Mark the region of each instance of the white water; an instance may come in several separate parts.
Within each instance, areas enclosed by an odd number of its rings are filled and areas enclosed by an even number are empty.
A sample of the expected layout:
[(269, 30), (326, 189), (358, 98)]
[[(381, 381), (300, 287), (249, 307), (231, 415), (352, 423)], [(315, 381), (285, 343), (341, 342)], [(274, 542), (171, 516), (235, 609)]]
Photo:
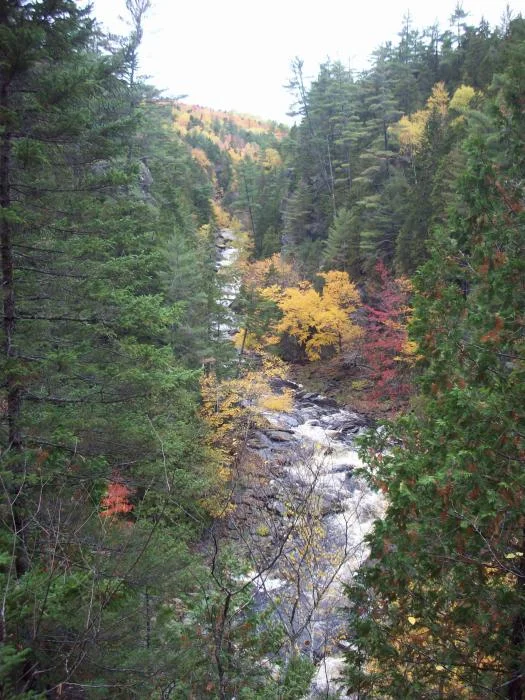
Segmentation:
[[(348, 697), (340, 680), (344, 671), (342, 648), (349, 647), (347, 621), (343, 608), (346, 603), (343, 587), (369, 555), (364, 539), (376, 519), (382, 516), (385, 504), (382, 496), (369, 488), (363, 480), (352, 475), (354, 468), (363, 466), (354, 447), (352, 434), (346, 429), (358, 416), (348, 411), (297, 399), (290, 414), (266, 412), (264, 417), (277, 429), (291, 430), (292, 440), (283, 442), (266, 440), (267, 447), (259, 450), (272, 474), (272, 465), (283, 465), (279, 476), (269, 482), (276, 487), (277, 505), (262, 513), (277, 557), (272, 565), (268, 567), (268, 556), (259, 555), (256, 547), (250, 551), (255, 568), (248, 576), (252, 582), (261, 607), (272, 604), (293, 648), (316, 659), (319, 663), (306, 700), (328, 696)], [(228, 312), (217, 330), (222, 338), (230, 337), (236, 329), (235, 314), (229, 309), (239, 290), (238, 282), (223, 282), (221, 304)], [(223, 244), (218, 254), (218, 275), (232, 266), (237, 257), (232, 231), (220, 231)]]
[[(290, 428), (285, 414), (270, 414), (266, 416), (275, 428), (288, 428), (293, 433), (294, 442), (272, 446), (267, 460), (288, 458), (280, 484), (294, 511), (307, 498), (306, 508), (314, 514), (314, 522), (307, 516), (297, 518), (296, 527), (300, 531), (306, 528), (314, 543), (301, 565), (296, 562), (304, 552), (304, 539), (291, 534), (283, 549), (283, 553), (263, 583), (257, 582), (269, 601), (275, 602), (278, 595), (281, 620), (295, 641), (295, 646), (320, 661), (307, 698), (314, 698), (331, 694), (347, 697), (339, 680), (343, 671), (342, 647), (346, 645), (347, 621), (342, 609), (346, 602), (343, 585), (369, 556), (364, 540), (375, 519), (382, 516), (385, 499), (352, 474), (354, 468), (363, 466), (353, 445), (353, 436), (342, 433), (341, 426), (352, 422), (356, 414), (340, 409), (304, 406), (298, 401), (292, 415), (299, 424)], [(284, 523), (294, 521), (292, 515), (284, 518)], [(296, 615), (291, 619), (291, 609)]]
[(224, 278), (221, 285), (221, 297), (218, 302), (225, 310), (223, 319), (218, 323), (217, 332), (218, 337), (224, 339), (230, 338), (237, 330), (235, 315), (230, 308), (232, 303), (236, 298), (239, 292), (240, 284), (237, 280), (232, 280), (232, 275), (230, 269), (234, 264), (238, 257), (238, 249), (233, 245), (235, 236), (231, 230), (227, 229), (222, 229), (218, 235), (218, 239), (222, 240), (224, 247), (217, 248), (217, 275)]

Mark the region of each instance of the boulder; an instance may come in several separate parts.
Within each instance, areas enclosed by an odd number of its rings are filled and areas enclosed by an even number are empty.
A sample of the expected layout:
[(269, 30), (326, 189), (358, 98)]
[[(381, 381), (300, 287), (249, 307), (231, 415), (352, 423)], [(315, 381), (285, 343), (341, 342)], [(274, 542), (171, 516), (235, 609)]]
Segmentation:
[(316, 404), (320, 406), (337, 408), (338, 405), (336, 400), (322, 395), (317, 395), (317, 397), (311, 400)]
[(270, 379), (269, 383), (273, 390), (277, 390), (285, 388), (296, 390), (300, 389), (300, 385), (290, 380), (283, 378), (278, 377), (274, 377)]
[(138, 175), (139, 185), (141, 190), (144, 195), (149, 195), (150, 189), (154, 182), (152, 174), (147, 165), (143, 160), (139, 164), (139, 171)]
[(286, 507), (280, 500), (274, 500), (267, 503), (267, 509), (271, 512), (275, 513), (281, 517), (284, 517), (286, 513)]
[(227, 241), (232, 242), (235, 240), (235, 235), (231, 229), (221, 229), (219, 233), (219, 234), (223, 239)]
[(260, 450), (264, 449), (268, 447), (268, 442), (263, 434), (259, 433), (255, 433), (249, 437), (247, 444), (248, 447), (253, 450)]
[(323, 517), (328, 515), (332, 515), (344, 512), (345, 509), (344, 504), (340, 497), (335, 495), (329, 494), (325, 494), (320, 505), (321, 514)]
[(275, 429), (265, 430), (264, 433), (272, 442), (289, 442), (294, 440), (294, 436), (291, 430), (286, 429), (282, 428), (283, 429)]

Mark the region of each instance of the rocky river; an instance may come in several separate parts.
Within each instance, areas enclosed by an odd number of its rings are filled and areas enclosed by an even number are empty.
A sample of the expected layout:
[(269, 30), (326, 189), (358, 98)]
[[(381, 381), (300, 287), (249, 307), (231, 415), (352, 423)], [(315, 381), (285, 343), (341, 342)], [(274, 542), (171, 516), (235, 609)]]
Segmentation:
[(332, 696), (347, 697), (339, 680), (342, 672), (344, 650), (349, 644), (343, 585), (369, 556), (364, 539), (374, 520), (382, 515), (383, 498), (353, 472), (361, 464), (355, 448), (355, 437), (368, 427), (366, 417), (336, 405), (335, 401), (315, 393), (305, 391), (301, 386), (285, 380), (275, 380), (275, 384), (291, 389), (294, 395), (294, 408), (286, 413), (266, 412), (268, 427), (255, 430), (249, 437), (248, 447), (260, 461), (258, 475), (238, 496), (240, 507), (233, 526), (248, 551), (256, 591), (256, 605), (262, 608), (271, 606), (285, 631), (289, 648), (308, 655), (318, 666), (308, 698)]
[[(237, 507), (228, 524), (232, 538), (238, 541), (251, 565), (248, 578), (253, 581), (255, 604), (260, 609), (271, 609), (284, 630), (288, 650), (308, 655), (316, 664), (317, 669), (307, 698), (348, 697), (340, 680), (343, 669), (343, 652), (350, 644), (345, 607), (344, 584), (369, 555), (364, 538), (376, 518), (381, 517), (384, 499), (353, 472), (361, 464), (356, 451), (355, 438), (370, 425), (366, 417), (340, 406), (332, 399), (306, 390), (300, 385), (285, 379), (271, 379), (274, 393), (291, 392), (293, 407), (288, 412), (264, 411), (264, 426), (251, 431), (247, 440), (248, 463), (252, 463), (251, 474), (242, 476), (243, 487), (235, 492)], [(235, 257), (229, 231), (220, 240), (219, 266), (225, 269)], [(225, 306), (229, 306), (235, 294), (235, 285), (225, 288)]]

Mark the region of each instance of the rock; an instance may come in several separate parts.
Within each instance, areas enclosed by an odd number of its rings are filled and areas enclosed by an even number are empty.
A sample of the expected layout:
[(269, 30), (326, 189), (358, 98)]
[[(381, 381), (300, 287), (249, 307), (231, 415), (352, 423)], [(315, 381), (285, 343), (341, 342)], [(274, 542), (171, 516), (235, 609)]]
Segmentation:
[(314, 403), (320, 406), (337, 408), (338, 405), (336, 400), (322, 395), (318, 395), (315, 399), (311, 399)]
[(268, 443), (265, 437), (261, 434), (255, 434), (248, 439), (247, 446), (251, 449), (256, 450), (260, 450), (268, 448)]
[(275, 513), (281, 517), (284, 517), (286, 513), (286, 507), (281, 501), (277, 500), (273, 500), (268, 503), (266, 507), (270, 511)]
[(277, 495), (278, 489), (277, 484), (276, 484), (274, 479), (273, 478), (265, 488), (265, 493), (262, 494), (261, 497), (263, 500), (269, 497), (273, 497)]
[[(322, 662), (312, 680), (310, 688), (310, 693), (317, 693), (324, 697), (328, 697), (330, 693), (335, 695), (340, 693), (345, 681), (340, 680), (344, 677), (345, 669), (343, 657), (334, 656), (322, 658)], [(315, 697), (311, 694), (310, 697)]]
[(269, 383), (272, 389), (276, 389), (289, 388), (295, 390), (299, 389), (300, 385), (290, 380), (278, 377), (275, 377), (270, 379)]
[(340, 640), (337, 642), (337, 646), (341, 649), (345, 651), (347, 651), (351, 649), (356, 649), (356, 646), (351, 643), (350, 641), (346, 640)]
[(235, 240), (235, 235), (231, 229), (221, 229), (219, 233), (219, 236), (228, 241), (231, 242)]
[(334, 414), (328, 418), (327, 422), (330, 429), (334, 429), (344, 433), (356, 429), (367, 426), (368, 422), (365, 417), (356, 413), (345, 411), (343, 411), (338, 414)]
[(263, 415), (268, 418), (269, 421), (276, 430), (283, 430), (287, 431), (291, 428), (296, 427), (303, 421), (301, 421), (293, 415), (284, 413), (280, 413), (276, 415), (275, 413), (269, 411), (265, 411)]
[(264, 430), (264, 433), (271, 441), (276, 442), (289, 442), (294, 440), (294, 436), (291, 430), (286, 429), (281, 429)]
[(338, 496), (325, 495), (320, 505), (321, 514), (323, 517), (329, 515), (333, 515), (344, 512), (345, 508), (344, 503)]
[(342, 433), (357, 433), (365, 425), (361, 424), (349, 423), (340, 427), (341, 434)]
[(341, 438), (341, 432), (338, 430), (326, 428), (325, 430), (326, 436), (330, 438), (330, 439), (337, 440)]
[(139, 164), (139, 171), (138, 175), (139, 185), (144, 195), (149, 195), (150, 188), (153, 184), (154, 180), (151, 172), (145, 162), (142, 160)]
[(311, 419), (318, 420), (319, 413), (317, 409), (312, 405), (308, 407), (301, 407), (299, 414), (302, 419), (301, 423), (302, 422), (306, 422)]
[(272, 492), (272, 494), (265, 488), (259, 488), (261, 489), (254, 490), (251, 495), (251, 502), (257, 507), (259, 507), (259, 503), (254, 503), (261, 500), (265, 501), (269, 495), (274, 495)]
[(335, 465), (330, 471), (333, 473), (341, 473), (346, 472), (349, 476), (353, 471), (353, 466), (351, 465)]

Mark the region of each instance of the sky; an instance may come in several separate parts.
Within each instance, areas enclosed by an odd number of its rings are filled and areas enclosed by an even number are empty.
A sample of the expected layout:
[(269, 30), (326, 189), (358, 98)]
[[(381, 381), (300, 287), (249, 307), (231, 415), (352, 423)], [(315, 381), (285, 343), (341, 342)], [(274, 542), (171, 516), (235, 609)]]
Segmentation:
[[(438, 22), (442, 29), (448, 28), (448, 19), (454, 10), (456, 0), (292, 0), (263, 0), (258, 4), (244, 0), (154, 0), (144, 22), (144, 37), (140, 52), (140, 72), (167, 97), (184, 96), (185, 102), (221, 109), (247, 113), (272, 120), (290, 122), (287, 115), (292, 98), (284, 86), (290, 81), (292, 60), (299, 56), (304, 62), (304, 76), (315, 78), (319, 65), (327, 59), (337, 60), (357, 71), (366, 69), (371, 52), (385, 41), (396, 41), (405, 14), (409, 12), (415, 28), (421, 29)], [(119, 17), (126, 17), (125, 0), (92, 0), (94, 16), (114, 33), (127, 34), (130, 28)], [(465, 0), (463, 7), (469, 14), (468, 21), (476, 25), (482, 16), (493, 26), (499, 25), (507, 4), (506, 0)], [(515, 14), (525, 11), (525, 0), (513, 0), (509, 3)]]

